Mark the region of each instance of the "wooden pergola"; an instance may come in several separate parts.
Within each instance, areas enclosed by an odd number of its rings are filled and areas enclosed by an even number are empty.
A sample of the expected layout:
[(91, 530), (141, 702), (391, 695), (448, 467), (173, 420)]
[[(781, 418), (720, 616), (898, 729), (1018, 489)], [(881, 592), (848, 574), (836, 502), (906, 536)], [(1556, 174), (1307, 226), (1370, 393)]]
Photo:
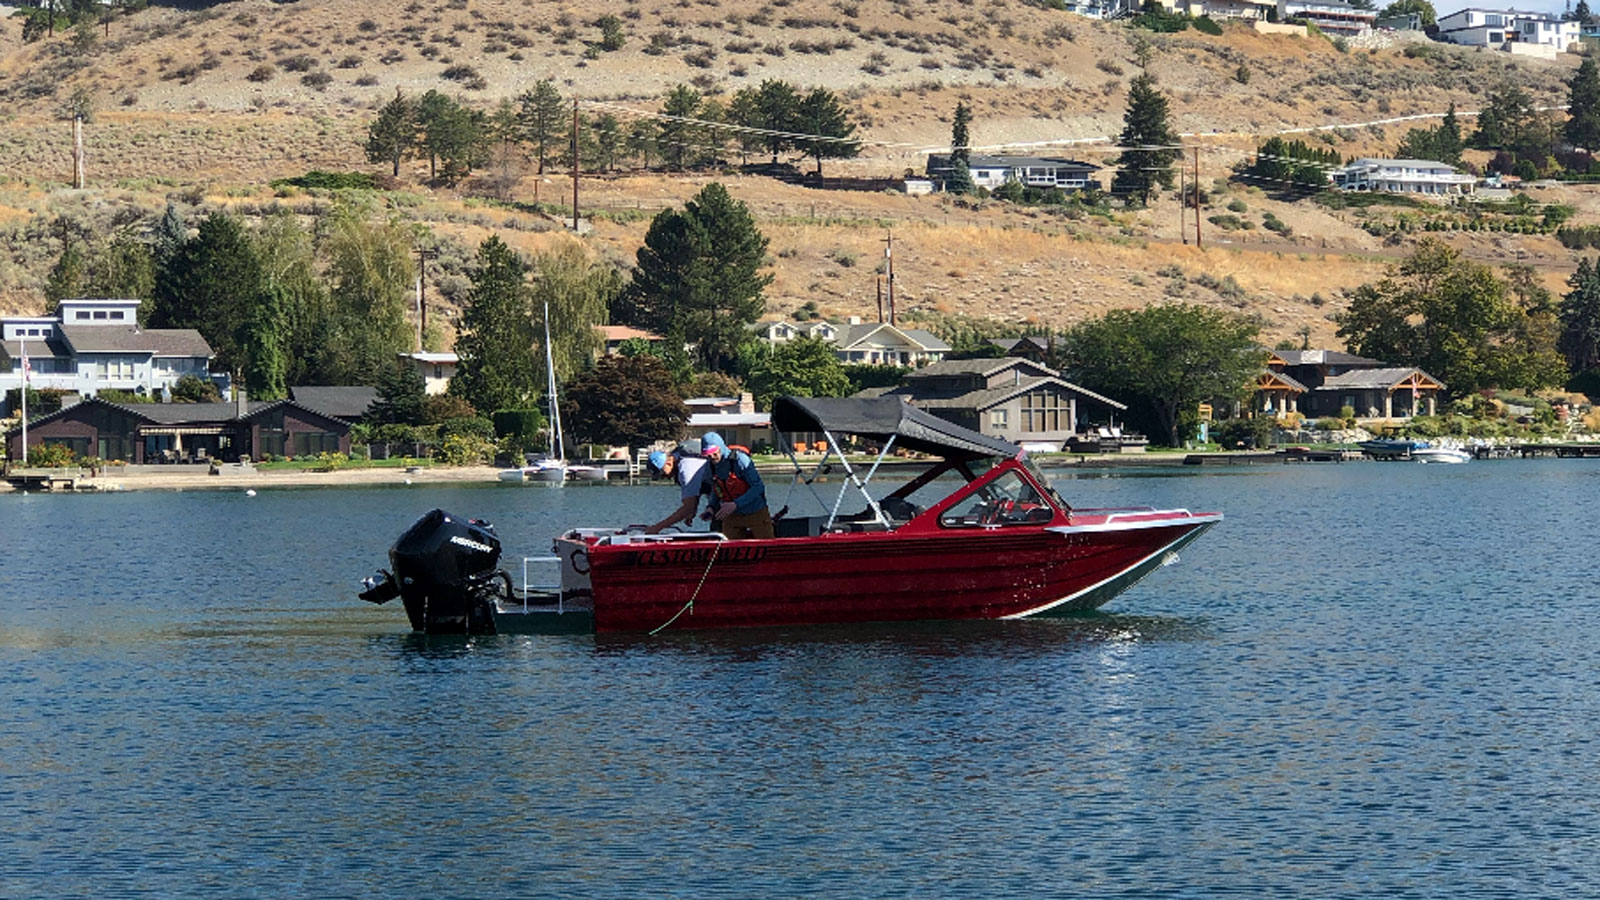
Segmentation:
[(1277, 415), (1298, 411), (1299, 397), (1308, 390), (1296, 380), (1284, 374), (1268, 369), (1259, 375), (1255, 384), (1252, 406), (1252, 411), (1256, 413), (1271, 413)]

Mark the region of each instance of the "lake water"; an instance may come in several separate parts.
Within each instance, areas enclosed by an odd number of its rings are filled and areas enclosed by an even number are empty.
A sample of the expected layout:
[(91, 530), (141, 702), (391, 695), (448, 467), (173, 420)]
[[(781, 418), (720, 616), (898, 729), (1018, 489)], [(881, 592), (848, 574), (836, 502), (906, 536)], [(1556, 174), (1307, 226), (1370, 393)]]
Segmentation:
[(1595, 587), (1600, 462), (1555, 459), (1446, 466), (1354, 464), (1062, 477), (1058, 488), (1076, 505), (1154, 504), (1226, 511), (1227, 520), (1100, 615), (1071, 620), (692, 634), (620, 640), (571, 637), (421, 638), (408, 633), (400, 606), (370, 607), (353, 596), (400, 530), (433, 505), (495, 521), (511, 556), (542, 553), (559, 527), (659, 519), (675, 502), (670, 488), (427, 487), (0, 497), (0, 897), (1122, 897), (1576, 897), (1600, 884), (1600, 741), (1600, 606)]

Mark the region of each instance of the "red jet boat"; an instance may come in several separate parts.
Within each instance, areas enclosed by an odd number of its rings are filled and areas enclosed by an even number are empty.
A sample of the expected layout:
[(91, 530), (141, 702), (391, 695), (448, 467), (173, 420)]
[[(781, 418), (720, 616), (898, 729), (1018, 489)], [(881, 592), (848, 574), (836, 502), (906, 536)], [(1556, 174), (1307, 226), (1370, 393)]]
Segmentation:
[[(732, 540), (708, 533), (648, 534), (576, 528), (555, 540), (562, 583), (549, 591), (514, 591), (509, 577), (492, 571), (500, 546), (487, 525), (464, 537), (439, 530), (474, 526), (436, 509), (404, 535), (390, 554), (400, 578), (370, 579), (364, 598), (377, 602), (403, 595), (414, 629), (431, 632), (616, 632), (950, 619), (994, 619), (1057, 615), (1097, 608), (1175, 558), (1178, 551), (1223, 518), (1221, 514), (1147, 508), (1073, 509), (1062, 499), (1023, 451), (1011, 443), (964, 428), (895, 399), (785, 398), (776, 401), (771, 420), (781, 446), (792, 445), (785, 435), (816, 434), (826, 439), (827, 454), (808, 472), (791, 453), (796, 483), (816, 492), (819, 475), (835, 465), (845, 476), (832, 503), (817, 494), (826, 515), (778, 518), (776, 538)], [(921, 473), (878, 500), (868, 488), (874, 475), (895, 449), (921, 455), (928, 463)], [(408, 540), (433, 554), (434, 568), (458, 579), (479, 579), (478, 590), (449, 588), (398, 553)], [(865, 473), (838, 452), (844, 435), (879, 450)], [(469, 551), (483, 557), (472, 564), (437, 560), (439, 551), (449, 556)], [(847, 515), (839, 512), (852, 488), (862, 505)]]

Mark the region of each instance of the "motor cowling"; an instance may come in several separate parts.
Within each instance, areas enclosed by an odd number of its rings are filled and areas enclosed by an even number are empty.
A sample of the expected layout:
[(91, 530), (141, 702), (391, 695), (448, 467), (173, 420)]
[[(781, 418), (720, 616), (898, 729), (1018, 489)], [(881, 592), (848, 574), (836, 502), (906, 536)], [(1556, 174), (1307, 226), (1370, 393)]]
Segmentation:
[[(478, 634), (495, 632), (494, 604), (501, 594), (498, 567), (502, 546), (491, 524), (434, 509), (422, 516), (396, 540), (389, 553), (393, 574), (388, 579), (401, 597), (414, 630), (434, 634)], [(373, 599), (390, 591), (369, 589)]]

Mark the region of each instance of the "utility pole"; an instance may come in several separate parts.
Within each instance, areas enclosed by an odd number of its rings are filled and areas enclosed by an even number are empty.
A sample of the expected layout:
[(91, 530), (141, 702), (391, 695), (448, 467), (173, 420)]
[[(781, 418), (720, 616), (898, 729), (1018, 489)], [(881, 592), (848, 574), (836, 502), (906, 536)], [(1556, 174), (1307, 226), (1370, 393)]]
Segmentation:
[(73, 121), (74, 161), (74, 189), (83, 190), (85, 183), (85, 172), (82, 128), (83, 124), (83, 115), (81, 110), (74, 110)]
[(1196, 247), (1203, 249), (1201, 234), (1201, 212), (1199, 162), (1199, 149), (1196, 145), (1193, 156), (1195, 173), (1194, 178), (1194, 190)]
[(880, 275), (876, 280), (877, 296), (877, 320), (881, 325), (884, 321), (884, 302), (883, 279)]
[(1186, 220), (1187, 212), (1185, 208), (1187, 200), (1186, 169), (1181, 164), (1178, 166), (1180, 179), (1179, 188), (1179, 208), (1180, 236), (1183, 244), (1188, 245)]
[(423, 348), (423, 337), (426, 327), (426, 313), (425, 290), (426, 269), (427, 261), (437, 256), (439, 251), (418, 246), (416, 250), (418, 258), (418, 274), (416, 290), (417, 314), (418, 321), (417, 334), (417, 351), (421, 352)]
[(893, 243), (892, 232), (887, 233), (885, 251), (887, 292), (889, 325), (896, 325), (895, 287), (893, 267), (892, 249)]
[(572, 216), (572, 228), (575, 234), (579, 232), (579, 211), (578, 198), (580, 165), (579, 150), (579, 109), (578, 100), (575, 96), (573, 102), (572, 145), (573, 166), (572, 171), (573, 205)]

